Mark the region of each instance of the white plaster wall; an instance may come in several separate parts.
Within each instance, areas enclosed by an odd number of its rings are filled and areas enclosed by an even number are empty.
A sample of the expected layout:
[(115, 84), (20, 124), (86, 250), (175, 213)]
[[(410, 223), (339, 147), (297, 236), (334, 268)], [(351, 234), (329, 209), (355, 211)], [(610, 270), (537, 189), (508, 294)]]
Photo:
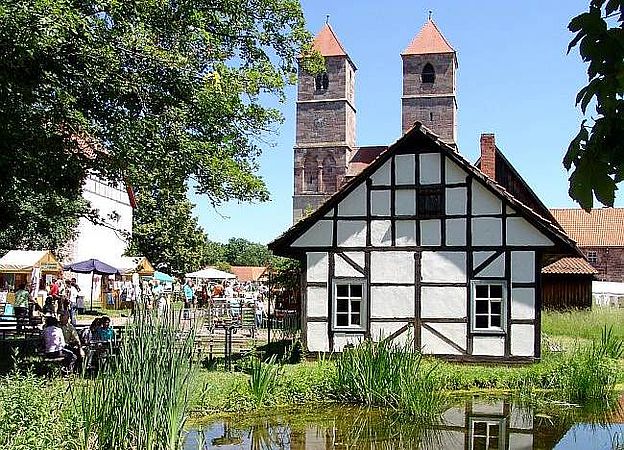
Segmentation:
[(338, 255), (334, 255), (334, 275), (338, 277), (364, 278), (363, 274), (354, 268), (347, 262), (343, 258)]
[(364, 252), (344, 252), (345, 256), (349, 257), (352, 261), (359, 265), (361, 268), (365, 268), (365, 256)]
[(376, 216), (390, 216), (390, 200), (391, 192), (388, 190), (371, 190), (370, 194), (371, 196), (371, 215)]
[(473, 252), (473, 267), (475, 268), (477, 267), (483, 262), (495, 253), (494, 251), (476, 251), (478, 252)]
[(517, 213), (513, 208), (508, 205), (506, 207), (506, 214), (511, 215), (517, 214)]
[(466, 246), (466, 219), (460, 218), (462, 219), (446, 219), (446, 245), (451, 246)]
[(505, 276), (505, 254), (503, 253), (478, 273), (475, 276), (485, 278), (491, 277), (496, 278), (500, 278)]
[(461, 183), (466, 181), (466, 172), (448, 158), (445, 158), (445, 174), (446, 180), (444, 181), (448, 184), (455, 183)]
[(473, 355), (486, 356), (504, 356), (504, 336), (473, 336)]
[(441, 220), (437, 219), (432, 220), (420, 220), (420, 242), (422, 246), (437, 246), (441, 245)]
[(328, 317), (328, 301), (327, 288), (323, 287), (309, 286), (307, 287), (306, 304), (306, 311), (307, 317)]
[(405, 155), (395, 155), (395, 183), (399, 185), (410, 184), (415, 184), (415, 155), (411, 154)]
[(413, 283), (414, 279), (415, 265), (413, 252), (388, 251), (382, 252), (371, 252), (371, 270), (370, 281), (374, 283)]
[(372, 220), (371, 223), (371, 246), (390, 246), (392, 242), (391, 237), (391, 220)]
[(466, 349), (467, 323), (428, 323), (429, 326), (437, 331), (441, 334), (449, 339), (461, 348), (465, 350)]
[(494, 195), (482, 185), (478, 182), (474, 182), (472, 185), (472, 210), (473, 215), (479, 215), (500, 214), (502, 211), (502, 201)]
[(329, 343), (327, 331), (328, 326), (326, 322), (307, 322), (307, 347), (308, 351), (315, 352), (329, 352)]
[[(374, 341), (378, 341), (383, 338), (386, 338), (406, 325), (406, 322), (370, 322), (371, 337)], [(409, 342), (413, 342), (413, 338), (414, 336), (413, 331), (411, 327), (392, 341), (400, 344), (404, 344)]]
[(529, 430), (533, 428), (533, 411), (529, 408), (524, 408), (516, 404), (512, 404), (511, 407), (509, 423), (510, 428)]
[(504, 400), (490, 400), (492, 401), (484, 400), (479, 401), (475, 401), (472, 406), (472, 411), (474, 414), (499, 416), (504, 415)]
[(397, 318), (414, 317), (415, 308), (414, 287), (400, 286), (371, 286), (371, 317), (376, 318)]
[(397, 215), (415, 215), (416, 207), (416, 195), (415, 190), (409, 189), (401, 189), (395, 191), (395, 211)]
[[(465, 439), (464, 432), (459, 431), (441, 430), (436, 430), (435, 435), (435, 447), (437, 450), (464, 450), (464, 445)], [(430, 448), (434, 448), (434, 447), (427, 447)]]
[(486, 217), (472, 218), (472, 244), (475, 246), (498, 246), (502, 245), (502, 221), (500, 218)]
[(467, 212), (467, 191), (465, 187), (460, 187), (456, 188), (445, 188), (445, 209), (447, 215), (465, 215)]
[(516, 433), (509, 433), (509, 450), (532, 450), (535, 448), (533, 443), (534, 439), (532, 434)]
[(506, 232), (508, 245), (529, 246), (550, 246), (554, 245), (552, 241), (545, 236), (523, 218), (519, 217), (507, 217), (507, 227)]
[(364, 183), (362, 183), (358, 186), (339, 203), (338, 208), (338, 216), (362, 216), (366, 215), (366, 187)]
[(511, 315), (512, 319), (535, 319), (535, 292), (534, 288), (512, 288), (511, 311)]
[(436, 354), (445, 355), (447, 354), (458, 355), (462, 354), (458, 350), (437, 336), (426, 328), (422, 327), (421, 330), (421, 350), (423, 354)]
[(421, 289), (421, 317), (426, 318), (463, 318), (467, 317), (466, 305), (467, 299), (467, 288), (461, 287), (445, 287), (423, 286)]
[(534, 356), (534, 326), (525, 324), (511, 324), (511, 354), (514, 356)]
[(364, 334), (354, 334), (338, 333), (334, 333), (334, 352), (342, 352), (346, 345), (351, 345), (356, 346), (360, 344), (364, 338)]
[(425, 282), (466, 282), (466, 252), (451, 252), (441, 251), (437, 252), (429, 251), (422, 252), (421, 267), (421, 279)]
[(334, 209), (331, 210), (326, 214), (322, 217), (328, 219), (332, 219), (334, 216)]
[(321, 252), (310, 252), (306, 254), (307, 258), (306, 278), (308, 282), (327, 282), (328, 278), (328, 257), (327, 253)]
[(333, 224), (331, 220), (320, 220), (314, 224), (291, 245), (294, 247), (300, 247), (331, 246), (333, 237)]
[(442, 416), (442, 420), (444, 425), (448, 426), (465, 427), (465, 408), (461, 407), (451, 407), (444, 412)]
[(404, 246), (417, 246), (416, 233), (416, 221), (412, 220), (397, 220), (395, 223), (395, 238), (397, 247)]
[(419, 174), (420, 184), (426, 185), (429, 184), (438, 184), (441, 182), (440, 163), (440, 153), (424, 153), (419, 155), (420, 165), (420, 170)]
[(343, 221), (339, 220), (337, 224), (337, 245), (345, 247), (364, 247), (366, 244), (366, 230), (367, 226), (366, 222), (357, 220), (353, 221)]
[(526, 282), (531, 283), (535, 281), (535, 252), (529, 251), (514, 251), (511, 255), (511, 259), (512, 263), (511, 268), (511, 276), (512, 282)]
[(391, 181), (391, 169), (390, 171), (391, 160), (387, 160), (384, 164), (377, 169), (370, 177), (373, 185), (380, 186), (378, 185), (386, 186), (390, 185)]

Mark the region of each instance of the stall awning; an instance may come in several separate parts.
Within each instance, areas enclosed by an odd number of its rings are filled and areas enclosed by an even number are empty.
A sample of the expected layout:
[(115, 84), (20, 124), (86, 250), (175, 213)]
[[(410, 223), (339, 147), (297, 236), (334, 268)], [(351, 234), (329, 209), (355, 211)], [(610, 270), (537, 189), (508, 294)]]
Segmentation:
[(147, 258), (140, 256), (124, 256), (110, 262), (111, 265), (117, 268), (122, 275), (137, 273), (142, 276), (152, 276), (156, 272), (154, 268)]
[(62, 272), (62, 267), (50, 251), (46, 250), (37, 251), (17, 250), (11, 250), (0, 259), (0, 273), (31, 273), (34, 267), (39, 267), (43, 273)]
[(187, 278), (200, 279), (213, 280), (233, 279), (237, 277), (230, 273), (218, 270), (214, 268), (209, 267), (195, 272), (185, 274)]

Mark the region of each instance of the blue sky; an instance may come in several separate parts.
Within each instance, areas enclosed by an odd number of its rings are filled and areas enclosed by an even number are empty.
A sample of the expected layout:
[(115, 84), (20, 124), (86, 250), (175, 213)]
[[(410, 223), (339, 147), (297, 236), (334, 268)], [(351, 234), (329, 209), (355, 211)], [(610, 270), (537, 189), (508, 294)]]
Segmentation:
[[(561, 164), (562, 157), (580, 122), (582, 116), (574, 104), (576, 93), (586, 82), (586, 68), (575, 51), (566, 56), (567, 45), (572, 36), (567, 29), (568, 20), (587, 9), (588, 0), (527, 0), (520, 2), (499, 1), (431, 0), (427, 1), (389, 0), (384, 2), (364, 0), (302, 0), (309, 31), (315, 34), (321, 29), (327, 15), (336, 34), (358, 68), (356, 75), (357, 145), (388, 145), (400, 136), (402, 73), (400, 53), (425, 23), (429, 9), (433, 11), (433, 19), (457, 52), (459, 64), (457, 83), (459, 152), (474, 162), (478, 156), (479, 137), (482, 132), (495, 132), (497, 145), (548, 207), (576, 207), (567, 194), (567, 175)], [(205, 199), (191, 197), (197, 205), (195, 211), (210, 239), (224, 242), (233, 237), (242, 237), (255, 242), (267, 243), (288, 228), (292, 223), (293, 157), (296, 88), (290, 86), (286, 103), (279, 106), (286, 119), (277, 134), (268, 138), (274, 145), (267, 145), (260, 161), (260, 172), (271, 193), (271, 201), (263, 204), (246, 204), (230, 203), (214, 210)]]

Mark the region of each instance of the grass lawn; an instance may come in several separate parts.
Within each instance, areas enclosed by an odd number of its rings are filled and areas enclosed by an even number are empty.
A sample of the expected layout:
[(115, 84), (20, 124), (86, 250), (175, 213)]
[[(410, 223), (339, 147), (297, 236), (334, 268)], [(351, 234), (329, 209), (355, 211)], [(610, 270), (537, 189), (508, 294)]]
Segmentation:
[(545, 311), (542, 314), (542, 333), (551, 337), (563, 337), (588, 340), (600, 338), (602, 330), (605, 326), (612, 327), (613, 333), (619, 340), (624, 340), (624, 308), (607, 308), (595, 307), (591, 310), (576, 310), (567, 312)]

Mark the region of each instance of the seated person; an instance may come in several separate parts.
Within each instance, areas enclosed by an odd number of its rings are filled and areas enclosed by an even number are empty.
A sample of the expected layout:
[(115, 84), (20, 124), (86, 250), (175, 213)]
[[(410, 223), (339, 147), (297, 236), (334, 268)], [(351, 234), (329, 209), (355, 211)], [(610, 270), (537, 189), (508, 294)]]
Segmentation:
[(103, 316), (101, 319), (101, 326), (97, 329), (96, 334), (96, 340), (103, 341), (115, 341), (115, 331), (110, 325), (111, 322), (109, 317)]
[(89, 327), (82, 330), (80, 337), (83, 345), (87, 346), (91, 344), (91, 342), (97, 340), (97, 337), (96, 337), (98, 329), (101, 327), (101, 318), (98, 317), (94, 319)]
[(63, 333), (59, 325), (59, 321), (54, 317), (46, 317), (45, 327), (43, 333), (43, 341), (45, 354), (46, 358), (63, 358), (63, 366), (66, 372), (72, 372), (77, 359), (73, 352), (66, 348)]
[(60, 327), (62, 331), (64, 337), (65, 343), (67, 348), (74, 353), (79, 360), (84, 357), (84, 353), (80, 339), (76, 330), (73, 325), (69, 322), (70, 315), (67, 311), (63, 311), (60, 315)]

